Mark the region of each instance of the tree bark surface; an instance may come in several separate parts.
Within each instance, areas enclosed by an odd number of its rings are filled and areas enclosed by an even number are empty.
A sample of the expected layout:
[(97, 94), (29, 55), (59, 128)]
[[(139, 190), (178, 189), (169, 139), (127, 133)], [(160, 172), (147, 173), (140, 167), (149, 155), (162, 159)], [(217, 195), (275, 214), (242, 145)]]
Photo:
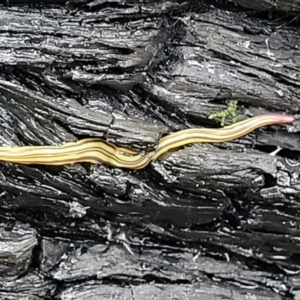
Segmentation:
[(47, 1), (29, 3), (18, 0), (0, 6), (0, 146), (43, 145), (58, 145), (88, 137), (100, 137), (116, 145), (144, 153), (154, 151), (161, 137), (171, 132), (194, 127), (219, 128), (218, 121), (207, 118), (210, 114), (227, 108), (229, 100), (238, 100), (237, 119), (273, 112), (295, 115), (295, 122), (290, 125), (265, 127), (236, 140), (220, 144), (200, 144), (187, 146), (168, 153), (141, 170), (129, 170), (85, 163), (57, 167), (0, 163), (0, 234), (0, 249), (1, 299), (261, 299), (300, 299), (300, 251), (299, 238), (300, 186), (299, 123), (300, 97), (299, 1), (239, 1), (219, 2), (138, 1), (57, 1), (55, 5)]

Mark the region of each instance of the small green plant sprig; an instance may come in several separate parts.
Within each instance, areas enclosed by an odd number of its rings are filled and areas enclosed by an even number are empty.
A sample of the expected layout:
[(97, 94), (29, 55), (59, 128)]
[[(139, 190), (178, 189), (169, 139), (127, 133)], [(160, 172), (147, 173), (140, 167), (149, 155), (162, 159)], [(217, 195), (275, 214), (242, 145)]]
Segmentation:
[(208, 118), (209, 119), (219, 119), (220, 121), (220, 125), (223, 127), (225, 123), (225, 120), (230, 114), (232, 122), (233, 123), (237, 122), (236, 121), (237, 104), (237, 100), (230, 100), (228, 104), (228, 108), (224, 110), (217, 112), (211, 113)]

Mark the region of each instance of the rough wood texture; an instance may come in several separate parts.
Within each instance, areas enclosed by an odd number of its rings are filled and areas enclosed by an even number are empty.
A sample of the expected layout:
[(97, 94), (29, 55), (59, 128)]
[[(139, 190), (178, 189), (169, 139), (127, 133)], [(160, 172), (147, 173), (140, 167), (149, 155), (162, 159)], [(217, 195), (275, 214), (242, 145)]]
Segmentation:
[(253, 1), (241, 0), (230, 0), (230, 2), (234, 3), (246, 8), (262, 11), (278, 10), (288, 12), (294, 12), (298, 13), (300, 10), (300, 1), (298, 0), (275, 0), (277, 1), (271, 0)]
[[(239, 117), (251, 116), (273, 111), (297, 115), (293, 125), (264, 128), (238, 140), (217, 145), (193, 145), (171, 153), (140, 171), (123, 170), (102, 165), (81, 164), (59, 167), (0, 164), (1, 226), (0, 255), (1, 299), (264, 299), (300, 298), (299, 227), (300, 198), (299, 153), (299, 100), (300, 72), (299, 26), (294, 12), (299, 9), (299, 1), (230, 1), (242, 6), (210, 1), (178, 3), (174, 1), (74, 1), (60, 1), (54, 6), (47, 1), (30, 4), (17, 0), (0, 7), (0, 131), (0, 145), (55, 145), (89, 136), (97, 136), (122, 146), (145, 152), (153, 150), (162, 134), (195, 126), (218, 127), (217, 121), (207, 119), (210, 113), (224, 109), (230, 99), (238, 100)], [(279, 13), (275, 9), (293, 12), (291, 16)], [(278, 147), (283, 149), (276, 155), (269, 155)], [(275, 17), (268, 15), (271, 8)]]

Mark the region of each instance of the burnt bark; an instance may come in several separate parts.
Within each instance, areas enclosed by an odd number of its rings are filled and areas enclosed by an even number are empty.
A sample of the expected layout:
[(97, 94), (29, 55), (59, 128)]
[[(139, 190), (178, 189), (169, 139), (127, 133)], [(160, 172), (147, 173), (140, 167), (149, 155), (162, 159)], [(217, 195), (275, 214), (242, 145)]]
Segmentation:
[(209, 114), (226, 108), (229, 100), (238, 100), (238, 118), (273, 112), (295, 115), (295, 124), (263, 128), (235, 141), (212, 145), (206, 144), (188, 146), (165, 155), (142, 170), (127, 170), (103, 165), (79, 164), (57, 167), (0, 163), (1, 220), (0, 260), (1, 286), (0, 297), (4, 299), (166, 299), (170, 298), (199, 299), (276, 299), (300, 297), (299, 228), (300, 194), (299, 159), (299, 68), (300, 62), (298, 13), (300, 1), (239, 1), (221, 2), (205, 1), (201, 3), (168, 1), (81, 1), (38, 2), (12, 1), (0, 7), (0, 131), (1, 146), (38, 145), (57, 145), (87, 137), (100, 137), (117, 145), (146, 153), (154, 150), (162, 135), (189, 127), (219, 127), (218, 121), (208, 119)]

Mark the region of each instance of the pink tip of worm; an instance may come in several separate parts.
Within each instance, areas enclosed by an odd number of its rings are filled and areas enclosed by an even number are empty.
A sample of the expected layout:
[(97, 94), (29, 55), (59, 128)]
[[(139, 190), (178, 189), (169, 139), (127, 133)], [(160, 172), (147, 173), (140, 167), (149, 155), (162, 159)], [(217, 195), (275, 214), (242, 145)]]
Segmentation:
[(274, 114), (275, 119), (275, 123), (278, 124), (292, 123), (294, 121), (294, 117), (285, 115), (278, 114)]

